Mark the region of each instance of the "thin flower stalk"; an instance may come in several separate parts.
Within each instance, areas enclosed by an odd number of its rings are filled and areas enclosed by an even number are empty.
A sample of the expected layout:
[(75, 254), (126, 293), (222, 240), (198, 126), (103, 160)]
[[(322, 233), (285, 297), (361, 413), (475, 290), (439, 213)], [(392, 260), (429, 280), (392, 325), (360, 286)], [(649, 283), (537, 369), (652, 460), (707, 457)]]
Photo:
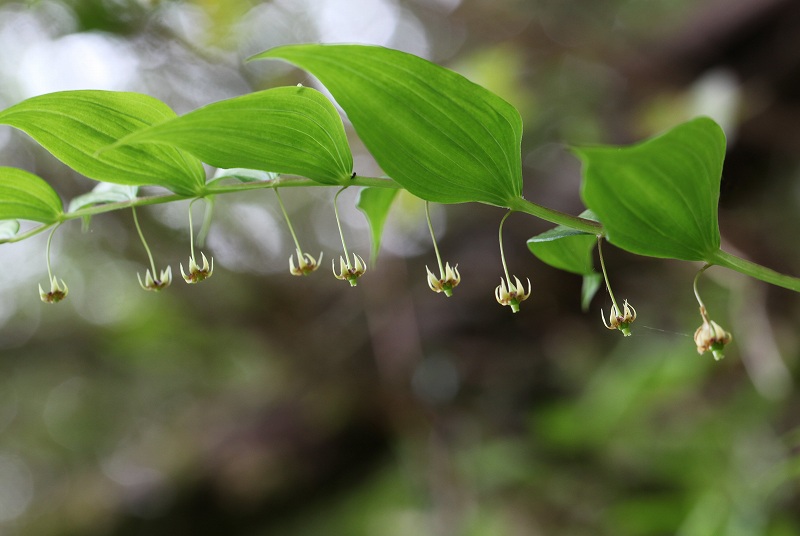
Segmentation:
[(295, 245), (298, 260), (296, 265), (294, 260), (294, 256), (290, 254), (289, 265), (289, 270), (291, 275), (298, 276), (305, 276), (317, 270), (322, 259), (323, 255), (321, 251), (318, 260), (309, 254), (303, 252), (296, 234), (291, 222), (287, 211), (277, 188), (274, 191), (278, 201), (281, 210)]
[[(192, 206), (197, 199), (189, 203), (188, 215), (189, 223), (190, 245), (189, 271), (187, 275), (181, 262), (180, 267), (181, 274), (186, 283), (193, 284), (197, 283), (206, 279), (213, 275), (214, 266), (212, 257), (210, 265), (204, 253), (201, 252), (202, 264), (197, 263), (195, 254), (194, 239), (194, 230), (192, 214)], [(204, 230), (205, 224), (208, 218), (204, 216)], [(211, 211), (207, 206), (206, 215)]]
[(50, 284), (50, 290), (46, 292), (39, 283), (39, 289), (40, 299), (46, 303), (57, 303), (63, 300), (67, 295), (69, 291), (68, 287), (62, 278), (60, 284), (58, 279), (52, 272), (50, 255), (52, 240), (54, 235), (60, 224), (52, 229), (48, 238), (46, 248), (46, 262), (48, 273), (48, 280)]
[(626, 337), (631, 335), (630, 326), (636, 319), (637, 315), (635, 308), (627, 302), (627, 298), (623, 303), (623, 307), (620, 307), (615, 297), (611, 287), (606, 268), (602, 251), (603, 236), (598, 236), (598, 251), (603, 275), (607, 290), (612, 301), (612, 309), (610, 313), (608, 323), (606, 322), (604, 314), (601, 308), (601, 319), (608, 330), (619, 330)]
[(458, 265), (451, 267), (449, 263), (443, 264), (434, 231), (430, 215), (429, 201), (425, 201), (425, 206), (426, 220), (430, 233), (439, 269), (439, 277), (437, 278), (426, 265), (428, 286), (435, 292), (443, 293), (448, 297), (452, 296), (452, 290), (460, 283), (461, 279), (458, 269)]
[(366, 264), (361, 256), (353, 253), (353, 263), (350, 262), (350, 255), (347, 248), (342, 227), (338, 209), (338, 197), (348, 186), (344, 186), (335, 194), (333, 202), (334, 206), (334, 212), (343, 248), (343, 256), (340, 256), (338, 273), (336, 268), (335, 261), (332, 261), (332, 269), (334, 276), (338, 279), (348, 281), (351, 286), (356, 286), (359, 278), (366, 272)]
[(706, 263), (698, 272), (695, 277), (693, 284), (694, 293), (698, 303), (700, 312), (703, 322), (694, 335), (694, 339), (699, 355), (710, 351), (715, 360), (719, 360), (724, 357), (723, 348), (733, 340), (732, 334), (725, 330), (717, 323), (709, 318), (705, 305), (700, 297), (697, 286), (700, 277), (711, 265)]
[(531, 283), (529, 277), (527, 280), (527, 291), (517, 276), (514, 276), (514, 282), (510, 277), (504, 252), (503, 235), (502, 233), (504, 224), (513, 211), (508, 211), (501, 220), (499, 227), (498, 236), (501, 260), (505, 277), (504, 281), (501, 277), (501, 284), (495, 288), (495, 297), (497, 302), (504, 306), (509, 306), (514, 313), (518, 312), (522, 301), (528, 299), (531, 293)]
[(153, 256), (142, 231), (135, 208), (131, 207), (135, 227), (149, 259), (150, 267), (147, 271), (143, 282), (141, 275), (137, 273), (137, 278), (142, 288), (149, 291), (159, 291), (169, 286), (172, 281), (172, 275), (171, 266), (168, 266), (159, 273), (156, 269)]

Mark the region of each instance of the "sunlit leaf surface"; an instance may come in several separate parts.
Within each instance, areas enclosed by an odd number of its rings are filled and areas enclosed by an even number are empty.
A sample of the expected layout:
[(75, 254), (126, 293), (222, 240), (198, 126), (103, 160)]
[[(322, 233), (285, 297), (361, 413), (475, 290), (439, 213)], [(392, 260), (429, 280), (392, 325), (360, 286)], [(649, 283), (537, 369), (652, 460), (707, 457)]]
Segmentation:
[(161, 124), (135, 133), (121, 141), (121, 145), (160, 144), (185, 149), (207, 163), (222, 168), (245, 168), (303, 176), (324, 184), (342, 184), (350, 178), (353, 171), (353, 162), (341, 119), (332, 103), (316, 90), (304, 87), (282, 87), (217, 102)]
[(637, 254), (686, 260), (709, 260), (719, 248), (720, 240), (717, 218), (719, 188), (726, 143), (723, 131), (712, 119), (699, 118), (680, 125), (657, 137), (629, 147), (581, 147), (574, 150), (583, 162), (583, 177), (582, 196), (586, 205), (595, 212), (606, 228), (608, 240), (615, 245)]
[(297, 45), (275, 48), (257, 55), (251, 59), (282, 59), (307, 70), (320, 79), (345, 111), (360, 137), (385, 172), (413, 194), (426, 200), (444, 203), (477, 201), (504, 206), (509, 200), (520, 196), (522, 186), (520, 148), (522, 122), (518, 111), (503, 99), (456, 73), (413, 55), (381, 47), (354, 45)]
[(45, 223), (52, 223), (57, 221), (63, 212), (63, 207), (61, 199), (48, 183), (39, 177), (21, 169), (6, 167), (0, 167), (0, 220), (22, 219)]
[(52, 93), (30, 98), (0, 112), (0, 122), (23, 130), (59, 159), (78, 172), (94, 180), (129, 185), (159, 185), (178, 193), (190, 195), (201, 188), (206, 179), (201, 163), (189, 155), (173, 148), (156, 146), (128, 147), (110, 151), (98, 152), (123, 137), (139, 129), (175, 117), (174, 111), (157, 99), (137, 93), (87, 90)]

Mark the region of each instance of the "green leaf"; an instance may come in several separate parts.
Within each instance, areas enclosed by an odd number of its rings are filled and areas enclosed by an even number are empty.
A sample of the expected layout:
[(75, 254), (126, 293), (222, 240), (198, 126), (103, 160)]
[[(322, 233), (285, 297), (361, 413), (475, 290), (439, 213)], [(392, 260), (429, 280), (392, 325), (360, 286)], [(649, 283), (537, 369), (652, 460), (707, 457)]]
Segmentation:
[(657, 137), (630, 147), (582, 147), (574, 150), (583, 162), (582, 196), (586, 205), (595, 212), (606, 228), (608, 240), (616, 246), (637, 254), (685, 260), (711, 260), (719, 248), (720, 240), (717, 217), (720, 179), (726, 144), (724, 133), (712, 119), (698, 118), (680, 125)]
[(139, 187), (101, 182), (95, 186), (91, 192), (75, 197), (70, 201), (67, 212), (71, 213), (84, 208), (100, 204), (123, 202), (136, 199)]
[(152, 97), (135, 93), (87, 90), (52, 93), (30, 98), (0, 112), (0, 123), (10, 125), (27, 133), (60, 160), (78, 172), (94, 180), (127, 185), (160, 185), (182, 195), (192, 195), (202, 190), (205, 180), (205, 174), (200, 161), (174, 148), (156, 146), (126, 147), (111, 151), (98, 152), (123, 137), (144, 127), (175, 117), (174, 112), (162, 102)]
[(357, 45), (292, 45), (268, 50), (249, 59), (282, 59), (311, 72), (325, 85), (345, 111), (361, 139), (384, 171), (411, 193), (425, 200), (442, 203), (481, 202), (503, 206), (521, 196), (522, 183), (520, 146), (522, 123), (518, 110), (498, 96), (458, 74), (413, 55), (381, 47)]
[[(597, 236), (584, 233), (563, 225), (558, 226), (531, 238), (527, 242), (529, 250), (538, 258), (547, 264), (559, 269), (583, 276), (582, 297), (581, 301), (583, 310), (587, 310), (590, 302), (599, 288), (602, 278), (594, 269), (593, 252), (597, 242)], [(589, 209), (580, 214), (581, 218), (597, 221), (595, 214)]]
[(384, 226), (391, 206), (399, 190), (386, 188), (365, 188), (360, 191), (357, 199), (356, 206), (367, 218), (371, 232), (371, 241), (372, 245), (370, 262), (373, 267), (376, 262), (380, 250), (381, 242)]
[(20, 225), (18, 220), (2, 220), (0, 223), (0, 240), (7, 240), (14, 237), (19, 231)]
[[(586, 275), (595, 273), (593, 262), (593, 250), (597, 243), (597, 236), (584, 233), (563, 225), (554, 228), (533, 237), (527, 241), (529, 250), (538, 258), (544, 262), (556, 268), (580, 275)], [(589, 209), (580, 214), (580, 218), (597, 221), (596, 215)]]
[(216, 102), (161, 124), (137, 132), (120, 141), (117, 145), (139, 144), (144, 143), (169, 145), (185, 149), (207, 163), (217, 167), (228, 168), (240, 167), (303, 176), (324, 184), (343, 184), (352, 177), (353, 161), (341, 119), (332, 103), (316, 90), (304, 87), (281, 87)]
[(46, 181), (24, 170), (8, 167), (0, 167), (0, 220), (11, 219), (19, 219), (35, 221), (47, 224), (57, 222), (63, 214), (63, 205), (59, 196)]
[(580, 275), (594, 273), (592, 254), (593, 250), (597, 243), (597, 239), (594, 235), (581, 234), (572, 235), (553, 240), (538, 241), (541, 235), (528, 240), (528, 246), (531, 252), (542, 261), (556, 268)]

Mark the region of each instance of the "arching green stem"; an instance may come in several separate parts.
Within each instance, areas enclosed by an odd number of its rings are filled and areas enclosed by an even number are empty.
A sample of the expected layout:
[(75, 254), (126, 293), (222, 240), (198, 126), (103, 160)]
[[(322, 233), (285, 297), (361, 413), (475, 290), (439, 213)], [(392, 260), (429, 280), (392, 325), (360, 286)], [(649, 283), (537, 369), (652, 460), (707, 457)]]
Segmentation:
[(779, 273), (771, 269), (741, 258), (722, 250), (718, 250), (708, 260), (709, 264), (719, 265), (768, 283), (798, 292), (800, 292), (800, 278)]
[(512, 199), (506, 207), (513, 211), (522, 212), (550, 222), (566, 226), (593, 235), (605, 235), (605, 231), (602, 225), (598, 222), (570, 215), (526, 200), (520, 197)]

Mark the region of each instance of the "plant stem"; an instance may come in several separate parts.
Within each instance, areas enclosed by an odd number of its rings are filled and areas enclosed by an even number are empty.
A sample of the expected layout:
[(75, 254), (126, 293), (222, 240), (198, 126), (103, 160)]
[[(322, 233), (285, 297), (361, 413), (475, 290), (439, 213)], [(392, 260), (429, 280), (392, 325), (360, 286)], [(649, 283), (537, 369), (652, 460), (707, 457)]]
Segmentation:
[(698, 291), (697, 284), (702, 273), (713, 265), (707, 263), (698, 271), (694, 279), (693, 284), (693, 288), (696, 299), (700, 307), (701, 311), (705, 311), (705, 307), (703, 302), (700, 296)]
[(196, 199), (189, 203), (188, 216), (189, 221), (190, 243), (191, 260), (196, 262), (195, 259), (194, 236), (193, 225), (192, 210), (192, 206)]
[(212, 196), (204, 198), (206, 203), (203, 221), (198, 235), (197, 240), (199, 247), (203, 248), (210, 229), (212, 218), (215, 198)]
[(275, 194), (278, 200), (280, 208), (282, 212), (292, 237), (296, 246), (297, 251), (299, 257), (301, 254), (301, 248), (296, 234), (294, 230), (285, 207), (277, 188), (275, 188)]
[(435, 236), (431, 220), (429, 206), (429, 202), (425, 200), (425, 209), (427, 224), (429, 229), (433, 244), (434, 249), (438, 264), (440, 277), (441, 279), (445, 279), (444, 269), (442, 261)]
[(511, 284), (504, 251), (503, 238), (502, 233), (503, 227), (506, 220), (512, 213), (514, 211), (510, 210), (502, 217), (500, 224), (498, 234), (499, 240), (500, 254), (503, 268), (506, 280), (510, 286)]
[(352, 268), (350, 262), (349, 257), (349, 253), (346, 245), (342, 227), (340, 220), (338, 209), (338, 196), (349, 186), (344, 186), (335, 194), (333, 202), (334, 207), (335, 217), (337, 224), (343, 248), (345, 260), (347, 265), (348, 270)]
[(568, 227), (594, 235), (605, 235), (605, 231), (603, 227), (600, 223), (571, 215), (530, 202), (520, 197), (514, 199), (508, 204), (508, 208), (514, 211), (522, 212), (556, 224)]
[(153, 256), (144, 236), (140, 226), (136, 212), (134, 207), (131, 207), (132, 212), (135, 225), (140, 238), (148, 256), (152, 271), (152, 277), (155, 278), (157, 277), (157, 273), (154, 262)]
[(598, 245), (598, 254), (600, 259), (601, 267), (607, 290), (611, 298), (614, 309), (614, 316), (618, 316), (622, 314), (622, 309), (620, 309), (614, 295), (608, 278), (605, 264), (602, 251), (602, 247), (603, 237), (599, 236), (597, 237)]
[(725, 267), (760, 280), (781, 287), (798, 292), (800, 292), (800, 278), (782, 274), (770, 269), (747, 260), (743, 259), (720, 249), (715, 252), (708, 260), (709, 264), (713, 264)]
[(53, 278), (51, 267), (50, 255), (51, 249), (51, 245), (55, 231), (59, 228), (60, 224), (54, 227), (50, 233), (47, 241), (46, 248), (46, 262), (48, 273), (48, 281), (51, 282)]

